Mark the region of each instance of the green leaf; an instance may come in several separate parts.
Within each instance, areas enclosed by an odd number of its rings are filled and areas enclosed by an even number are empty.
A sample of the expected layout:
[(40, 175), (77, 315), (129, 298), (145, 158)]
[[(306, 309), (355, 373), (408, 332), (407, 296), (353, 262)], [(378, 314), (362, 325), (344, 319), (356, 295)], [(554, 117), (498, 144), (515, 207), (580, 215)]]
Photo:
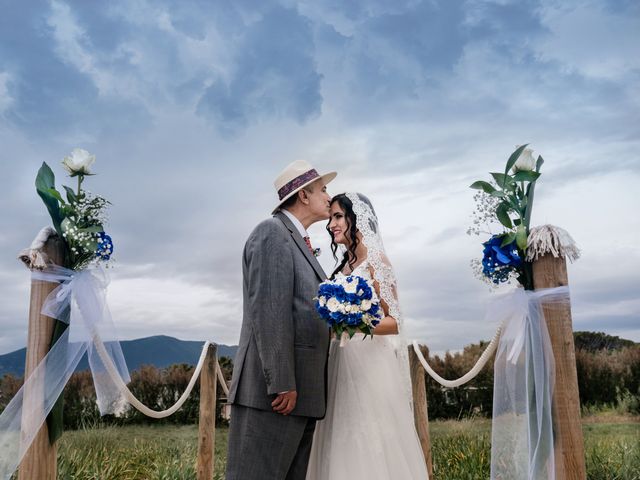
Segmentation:
[(519, 249), (525, 251), (527, 247), (527, 237), (526, 230), (523, 225), (520, 225), (517, 230), (516, 233), (516, 243)]
[(544, 160), (539, 154), (536, 164), (536, 172), (539, 172), (542, 165), (543, 165), (544, 161)]
[(490, 173), (495, 180), (497, 184), (503, 188), (511, 187), (513, 184), (513, 180), (511, 176), (510, 175), (496, 172), (490, 172)]
[(66, 191), (66, 193), (67, 199), (69, 203), (76, 203), (77, 201), (77, 196), (73, 189), (67, 186), (63, 186), (63, 187)]
[(84, 228), (79, 229), (80, 231), (85, 232), (94, 233), (98, 233), (104, 231), (104, 227), (101, 225), (95, 225), (97, 226), (92, 226)]
[(516, 162), (522, 152), (528, 145), (528, 143), (517, 148), (511, 155), (506, 163), (505, 172), (504, 172), (506, 175)]
[(520, 181), (531, 182), (537, 180), (537, 179), (541, 174), (537, 172), (529, 171), (518, 171), (513, 177), (515, 181), (522, 182)]
[(497, 190), (492, 185), (485, 181), (477, 181), (472, 184), (471, 184), (469, 188), (476, 189), (480, 189), (484, 191), (486, 193), (490, 194)]
[(513, 225), (510, 218), (508, 214), (508, 210), (509, 210), (508, 206), (502, 203), (496, 208), (496, 213), (497, 217), (501, 224), (510, 229), (513, 228)]
[(96, 252), (96, 251), (98, 248), (98, 244), (97, 240), (91, 240), (88, 247), (84, 247), (91, 252)]
[(47, 164), (44, 161), (37, 174), (35, 182), (36, 191), (41, 198), (49, 213), (54, 227), (59, 234), (62, 235), (61, 224), (63, 217), (60, 208), (59, 201), (48, 191), (51, 189), (55, 189), (55, 177), (53, 172)]
[(510, 232), (509, 233), (505, 235), (501, 244), (501, 247), (503, 247), (512, 243), (516, 238), (516, 233)]
[(59, 201), (61, 205), (64, 205), (64, 200), (60, 193), (54, 188), (51, 188), (46, 191), (57, 200)]
[(506, 196), (506, 195), (503, 191), (495, 190), (489, 194), (492, 195), (490, 196), (501, 198), (505, 198)]
[(348, 332), (350, 340), (353, 336), (357, 331), (357, 330), (355, 327), (351, 326), (347, 326), (346, 328)]

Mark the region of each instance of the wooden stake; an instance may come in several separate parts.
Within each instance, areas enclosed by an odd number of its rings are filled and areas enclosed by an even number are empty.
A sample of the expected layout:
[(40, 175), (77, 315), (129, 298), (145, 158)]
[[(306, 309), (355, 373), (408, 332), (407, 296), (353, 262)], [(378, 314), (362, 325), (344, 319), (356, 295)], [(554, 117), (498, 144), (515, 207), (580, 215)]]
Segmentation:
[(205, 361), (200, 376), (200, 396), (199, 419), (198, 458), (197, 459), (197, 480), (209, 480), (213, 479), (214, 467), (215, 428), (216, 392), (217, 384), (217, 345), (211, 344), (208, 348)]
[[(570, 304), (559, 303), (542, 305), (552, 345), (555, 361), (555, 383), (553, 399), (553, 410), (554, 422), (556, 478), (571, 480), (585, 480), (586, 472), (581, 417), (571, 313)], [(533, 263), (534, 285), (536, 289), (551, 288), (568, 285), (566, 261), (563, 257), (555, 258), (550, 253), (541, 257)]]
[[(36, 280), (31, 282), (31, 288), (25, 372), (25, 379), (29, 376), (49, 351), (55, 320), (40, 313), (44, 302), (49, 293), (57, 287), (55, 283)], [(57, 475), (57, 447), (49, 441), (48, 429), (46, 421), (38, 432), (29, 449), (23, 458), (19, 468), (18, 480), (55, 480)], [(64, 258), (64, 242), (57, 237), (50, 237), (42, 250), (54, 264), (62, 265)], [(43, 392), (34, 390), (24, 391), (24, 405), (28, 407), (22, 410), (26, 413), (32, 408), (42, 407)], [(28, 424), (30, 418), (25, 415), (22, 419), (23, 424)]]
[[(408, 345), (413, 398), (414, 420), (417, 433), (420, 441), (427, 467), (429, 479), (433, 480), (433, 470), (428, 420), (428, 409), (425, 380), (425, 371), (416, 354), (412, 345)], [(426, 352), (422, 351), (425, 356), (427, 356)]]

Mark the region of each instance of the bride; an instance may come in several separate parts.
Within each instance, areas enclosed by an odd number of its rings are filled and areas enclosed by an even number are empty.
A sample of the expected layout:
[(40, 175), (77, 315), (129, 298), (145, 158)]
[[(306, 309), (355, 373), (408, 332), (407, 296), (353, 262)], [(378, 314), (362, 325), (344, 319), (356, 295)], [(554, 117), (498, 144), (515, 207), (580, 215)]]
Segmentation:
[(427, 479), (427, 472), (425, 462), (414, 424), (407, 346), (402, 333), (402, 318), (397, 298), (395, 273), (385, 254), (379, 230), (377, 217), (368, 198), (359, 193), (346, 193), (335, 196), (331, 201), (330, 219), (327, 229), (331, 236), (334, 256), (340, 244), (344, 256), (332, 276), (353, 275), (365, 277), (373, 286), (386, 316), (375, 329), (373, 338), (363, 339), (363, 334), (358, 333), (342, 347), (339, 339), (333, 339), (330, 346), (328, 373), (328, 394), (326, 416), (316, 426), (306, 480), (352, 480)]

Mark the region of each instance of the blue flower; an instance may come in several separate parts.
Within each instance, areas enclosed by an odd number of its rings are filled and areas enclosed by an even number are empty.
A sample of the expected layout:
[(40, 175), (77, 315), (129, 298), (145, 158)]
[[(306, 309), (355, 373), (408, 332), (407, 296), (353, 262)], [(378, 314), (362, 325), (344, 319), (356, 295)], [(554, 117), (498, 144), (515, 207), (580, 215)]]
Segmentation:
[(514, 241), (502, 247), (503, 236), (493, 235), (488, 241), (484, 243), (483, 258), (482, 262), (484, 275), (492, 279), (493, 282), (497, 284), (507, 281), (511, 272), (521, 267), (523, 262), (518, 253), (516, 242)]
[(112, 254), (114, 249), (113, 244), (111, 237), (103, 231), (97, 234), (98, 238), (97, 239), (98, 245), (95, 253), (98, 258), (105, 261), (109, 260)]

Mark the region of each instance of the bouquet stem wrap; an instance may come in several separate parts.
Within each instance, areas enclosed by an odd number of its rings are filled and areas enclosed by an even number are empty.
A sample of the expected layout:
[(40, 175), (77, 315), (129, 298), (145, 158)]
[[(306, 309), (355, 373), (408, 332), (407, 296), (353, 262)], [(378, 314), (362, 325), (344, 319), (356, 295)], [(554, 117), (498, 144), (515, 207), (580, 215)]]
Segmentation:
[(106, 273), (102, 268), (92, 268), (76, 271), (57, 266), (53, 266), (43, 271), (32, 271), (32, 279), (60, 283), (47, 298), (42, 309), (43, 314), (64, 322), (70, 325), (29, 377), (0, 416), (0, 478), (9, 479), (19, 464), (81, 359), (86, 351), (92, 372), (100, 414), (120, 414), (126, 410), (128, 403), (108, 373), (95, 347), (104, 347), (111, 362), (124, 382), (129, 383), (130, 377), (106, 301), (106, 288), (109, 282)]
[(555, 377), (553, 352), (543, 312), (543, 304), (570, 302), (568, 286), (534, 291), (518, 289), (497, 299), (489, 308), (488, 317), (499, 320), (503, 325), (502, 332), (495, 359), (491, 463), (491, 479), (528, 480), (555, 480), (554, 442), (552, 408), (552, 400)]

